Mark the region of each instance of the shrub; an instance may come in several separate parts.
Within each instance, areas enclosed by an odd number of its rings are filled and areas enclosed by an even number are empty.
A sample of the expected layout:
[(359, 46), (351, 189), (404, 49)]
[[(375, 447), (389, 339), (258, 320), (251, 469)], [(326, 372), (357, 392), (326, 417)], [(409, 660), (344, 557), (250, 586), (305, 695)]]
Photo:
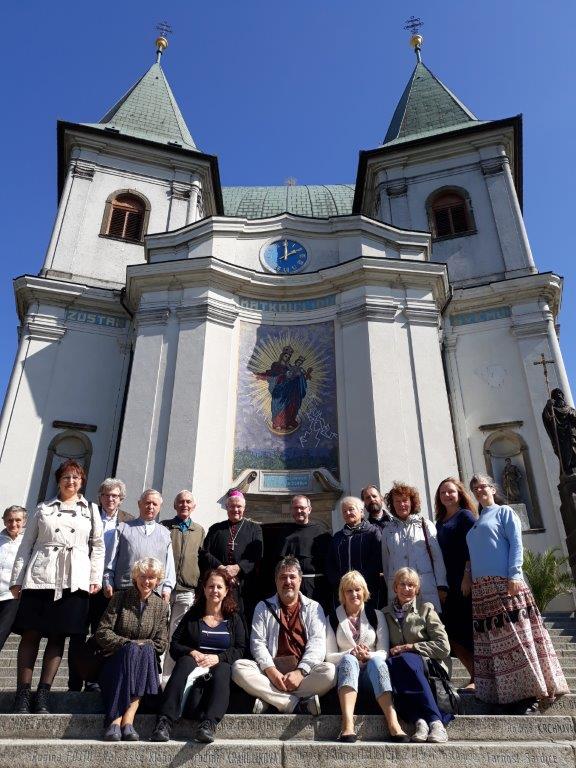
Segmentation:
[(546, 549), (543, 553), (534, 553), (525, 549), (523, 566), (524, 574), (530, 586), (539, 610), (543, 612), (551, 601), (558, 596), (569, 592), (575, 587), (573, 577), (565, 568), (568, 562), (568, 558), (562, 555), (557, 555), (558, 549)]

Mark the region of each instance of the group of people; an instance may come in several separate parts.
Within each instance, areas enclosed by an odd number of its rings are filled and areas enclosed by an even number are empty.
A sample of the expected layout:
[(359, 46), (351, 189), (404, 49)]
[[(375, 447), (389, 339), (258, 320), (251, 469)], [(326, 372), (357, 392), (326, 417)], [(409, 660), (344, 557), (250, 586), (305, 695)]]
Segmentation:
[[(138, 518), (133, 518), (120, 508), (127, 491), (121, 479), (107, 478), (100, 486), (97, 505), (82, 496), (86, 473), (80, 464), (68, 459), (56, 470), (57, 496), (41, 504), (27, 522), (23, 507), (8, 507), (3, 516), (5, 528), (0, 535), (0, 649), (11, 630), (20, 634), (14, 712), (48, 713), (50, 690), (69, 636), (69, 689), (101, 691), (106, 709), (105, 740), (138, 740), (133, 721), (143, 696), (157, 693), (160, 703), (152, 740), (168, 741), (173, 725), (181, 716), (195, 721), (194, 739), (208, 744), (228, 708), (231, 680), (254, 698), (253, 712), (320, 713), (320, 698), (336, 686), (343, 721), (339, 741), (356, 742), (354, 715), (358, 697), (372, 696), (384, 716), (391, 741), (443, 742), (448, 738), (445, 727), (454, 715), (440, 710), (429, 683), (429, 659), (449, 670), (449, 655), (458, 656), (468, 671), (476, 697), (511, 713), (529, 712), (568, 692), (567, 684), (521, 568), (523, 556), (520, 521), (511, 507), (496, 502), (496, 489), (490, 477), (475, 474), (469, 483), (475, 501), (458, 478), (450, 477), (441, 482), (435, 494), (435, 524), (422, 512), (418, 489), (397, 481), (385, 496), (373, 484), (339, 502), (343, 526), (334, 535), (313, 519), (310, 499), (299, 494), (291, 499), (292, 523), (265, 562), (262, 527), (245, 516), (246, 501), (239, 489), (228, 492), (226, 519), (205, 530), (193, 520), (196, 504), (191, 492), (183, 489), (174, 500), (175, 517), (159, 522), (163, 496), (152, 488), (141, 493)], [(32, 676), (42, 638), (47, 638), (38, 688), (32, 695)], [(261, 567), (272, 562), (275, 594), (262, 594), (259, 585), (268, 583)], [(87, 666), (81, 662), (96, 649), (99, 664)], [(401, 723), (412, 724), (409, 735)]]

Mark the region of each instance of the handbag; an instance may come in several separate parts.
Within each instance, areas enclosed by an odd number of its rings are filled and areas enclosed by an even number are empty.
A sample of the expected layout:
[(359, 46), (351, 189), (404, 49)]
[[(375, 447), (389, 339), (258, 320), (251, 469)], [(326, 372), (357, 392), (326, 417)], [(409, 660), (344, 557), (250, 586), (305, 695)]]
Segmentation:
[[(290, 654), (292, 655), (277, 656), (273, 657), (274, 665), (279, 672), (284, 675), (297, 669), (299, 661), (299, 659), (296, 655)], [(280, 627), (285, 629), (295, 643), (299, 646), (302, 645), (297, 640), (283, 624), (271, 603), (267, 600), (264, 600), (265, 604), (280, 626)], [(302, 647), (302, 654), (304, 651), (304, 647)]]
[(451, 682), (448, 674), (442, 665), (435, 659), (427, 658), (425, 668), (428, 680), (432, 693), (440, 711), (449, 714), (462, 714), (463, 709), (460, 695), (455, 687)]

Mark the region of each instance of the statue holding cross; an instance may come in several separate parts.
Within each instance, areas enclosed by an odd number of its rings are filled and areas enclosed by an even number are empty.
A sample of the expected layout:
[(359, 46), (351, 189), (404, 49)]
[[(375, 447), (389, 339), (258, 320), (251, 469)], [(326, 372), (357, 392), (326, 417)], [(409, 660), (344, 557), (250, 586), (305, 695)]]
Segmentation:
[(560, 462), (560, 476), (576, 474), (576, 410), (567, 404), (562, 390), (558, 388), (550, 389), (548, 373), (548, 366), (556, 364), (554, 360), (548, 360), (542, 352), (539, 359), (533, 364), (542, 366), (549, 399), (542, 413), (542, 417), (546, 431), (551, 441), (553, 449)]

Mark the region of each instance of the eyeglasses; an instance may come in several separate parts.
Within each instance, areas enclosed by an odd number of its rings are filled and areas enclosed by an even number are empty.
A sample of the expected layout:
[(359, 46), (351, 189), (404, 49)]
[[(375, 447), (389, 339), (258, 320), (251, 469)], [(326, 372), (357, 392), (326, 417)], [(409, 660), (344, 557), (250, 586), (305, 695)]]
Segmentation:
[(112, 499), (115, 499), (120, 498), (120, 494), (114, 493), (102, 493), (101, 496), (104, 497)]
[(75, 475), (64, 475), (59, 479), (66, 481), (80, 481), (83, 479), (79, 476)]
[(489, 488), (493, 488), (493, 486), (489, 484), (477, 484), (479, 485), (475, 485), (472, 490), (475, 492), (475, 491), (482, 490)]

